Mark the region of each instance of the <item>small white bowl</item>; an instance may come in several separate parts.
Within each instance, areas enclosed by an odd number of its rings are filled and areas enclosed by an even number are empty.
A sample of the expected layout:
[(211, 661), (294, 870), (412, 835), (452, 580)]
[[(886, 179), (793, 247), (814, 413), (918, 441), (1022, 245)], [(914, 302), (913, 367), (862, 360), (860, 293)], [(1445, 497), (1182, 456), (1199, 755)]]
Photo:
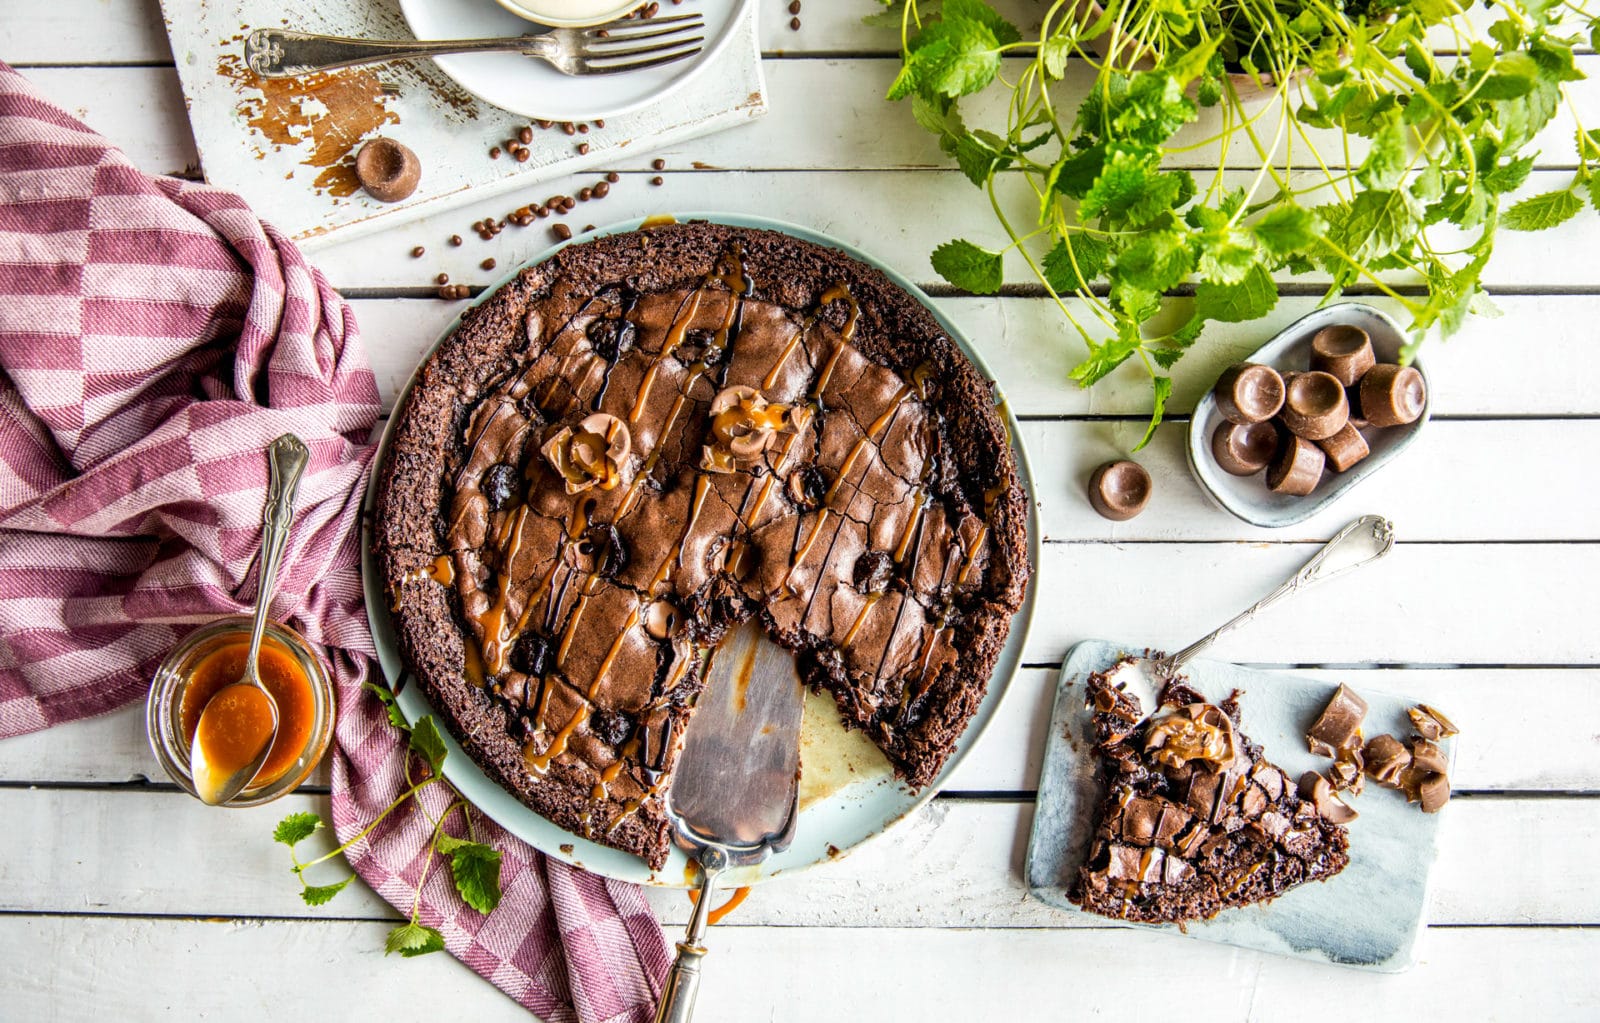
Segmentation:
[(513, 14), (538, 24), (556, 27), (585, 27), (603, 24), (619, 19), (630, 11), (640, 6), (639, 0), (624, 0), (607, 4), (596, 3), (592, 12), (585, 14), (574, 13), (572, 9), (592, 6), (584, 0), (494, 0), (498, 5)]
[[(1187, 456), (1191, 472), (1203, 491), (1224, 510), (1253, 525), (1269, 528), (1289, 527), (1320, 512), (1401, 453), (1414, 441), (1431, 415), (1432, 386), (1419, 360), (1411, 363), (1423, 376), (1426, 392), (1423, 413), (1411, 424), (1388, 428), (1367, 427), (1360, 431), (1370, 448), (1369, 456), (1342, 474), (1327, 470), (1314, 492), (1304, 497), (1275, 493), (1267, 488), (1264, 471), (1244, 478), (1227, 473), (1216, 462), (1211, 450), (1211, 435), (1223, 420), (1211, 391), (1199, 403), (1190, 421)], [(1352, 324), (1368, 332), (1378, 362), (1396, 362), (1408, 335), (1383, 311), (1360, 303), (1343, 303), (1321, 308), (1290, 325), (1244, 360), (1272, 366), (1281, 372), (1309, 370), (1312, 338), (1321, 328), (1336, 324)]]

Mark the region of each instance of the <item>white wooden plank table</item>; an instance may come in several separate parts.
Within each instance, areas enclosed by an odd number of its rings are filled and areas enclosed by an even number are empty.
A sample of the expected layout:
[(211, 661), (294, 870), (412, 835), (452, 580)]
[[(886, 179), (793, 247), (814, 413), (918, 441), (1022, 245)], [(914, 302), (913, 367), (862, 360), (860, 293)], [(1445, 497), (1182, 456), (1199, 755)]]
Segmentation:
[[(1167, 1018), (1176, 1008), (1189, 1021), (1285, 1018), (1307, 994), (1339, 1015), (1582, 1020), (1600, 1013), (1600, 883), (1587, 861), (1600, 829), (1600, 375), (1600, 219), (1587, 212), (1552, 234), (1504, 234), (1485, 278), (1506, 314), (1423, 350), (1435, 382), (1435, 419), (1413, 453), (1330, 511), (1288, 531), (1253, 530), (1209, 506), (1189, 479), (1181, 454), (1186, 415), (1213, 374), (1315, 304), (1316, 285), (1285, 281), (1283, 302), (1265, 321), (1209, 336), (1181, 365), (1170, 420), (1143, 455), (1157, 492), (1144, 516), (1116, 525), (1093, 516), (1080, 494), (1089, 467), (1136, 442), (1148, 385), (1131, 371), (1081, 393), (1065, 377), (1076, 357), (1050, 307), (1017, 278), (1006, 297), (976, 298), (931, 289), (988, 358), (1020, 419), (1037, 474), (1045, 541), (1040, 608), (1021, 671), (989, 732), (937, 801), (876, 844), (803, 877), (762, 887), (714, 935), (701, 1020)], [(1218, 655), (1406, 693), (1446, 708), (1465, 728), (1419, 967), (1383, 977), (1069, 921), (1025, 898), (1019, 877), (1057, 661), (1075, 640), (1097, 635), (1164, 646), (1189, 640), (1270, 586), (1347, 519), (1374, 510), (1395, 519), (1402, 543), (1368, 578), (1368, 598), (1330, 586), (1226, 639)], [(269, 829), (290, 808), (326, 809), (326, 775), (271, 807), (222, 814), (205, 809), (164, 782), (145, 745), (140, 708), (0, 744), (0, 1019), (299, 1018), (524, 1018), (511, 1002), (445, 955), (404, 962), (380, 954), (394, 911), (359, 884), (322, 909), (304, 907)], [(894, 34), (858, 25), (871, 4), (846, 0), (809, 5), (795, 34), (777, 0), (759, 0), (772, 114), (755, 126), (660, 153), (630, 154), (610, 198), (575, 213), (574, 227), (666, 210), (722, 208), (800, 221), (864, 246), (930, 286), (929, 248), (955, 234), (993, 235), (986, 208), (908, 116), (879, 99), (894, 70)], [(158, 174), (199, 170), (155, 0), (55, 0), (10, 7), (0, 19), (0, 55)], [(433, 273), (481, 286), (486, 256), (507, 268), (549, 244), (545, 224), (478, 243), (466, 225), (515, 206), (503, 198), (317, 253), (316, 259), (353, 302), (387, 403), (458, 304), (430, 298)], [(1570, 128), (1551, 128), (1531, 190), (1572, 166)], [(1600, 104), (1600, 56), (1582, 55), (1581, 104)], [(689, 904), (678, 892), (650, 895), (668, 928), (682, 924)], [(668, 159), (665, 186), (649, 186), (654, 156)], [(1028, 0), (1007, 0), (1018, 21), (1038, 16)], [(1336, 611), (1358, 627), (1330, 626)]]

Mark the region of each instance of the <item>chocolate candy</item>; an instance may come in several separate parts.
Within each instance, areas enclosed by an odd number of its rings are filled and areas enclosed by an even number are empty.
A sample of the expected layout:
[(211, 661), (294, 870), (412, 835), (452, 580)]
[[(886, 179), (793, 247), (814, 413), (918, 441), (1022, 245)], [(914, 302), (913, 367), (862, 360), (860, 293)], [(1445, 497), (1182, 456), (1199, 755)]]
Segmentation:
[(1420, 372), (1414, 368), (1388, 364), (1375, 365), (1362, 377), (1359, 384), (1361, 413), (1371, 425), (1381, 427), (1404, 425), (1415, 421), (1422, 413), (1426, 400), (1426, 387)]
[(1152, 486), (1151, 478), (1146, 470), (1137, 463), (1129, 460), (1112, 460), (1096, 468), (1089, 480), (1088, 497), (1091, 504), (1102, 517), (1115, 521), (1128, 520), (1139, 514), (1148, 502)]
[(1277, 414), (1285, 401), (1285, 383), (1279, 373), (1270, 366), (1250, 363), (1240, 363), (1231, 367), (1222, 374), (1215, 387), (1216, 404), (1221, 415), (1230, 422), (1241, 425), (1265, 421)]
[(1313, 371), (1289, 375), (1285, 382), (1286, 394), (1280, 417), (1285, 426), (1293, 433), (1308, 440), (1321, 440), (1332, 436), (1340, 431), (1348, 422), (1349, 408), (1344, 389), (1335, 376), (1325, 372)]
[(1342, 386), (1349, 387), (1355, 384), (1376, 362), (1369, 335), (1361, 328), (1347, 324), (1334, 324), (1319, 330), (1312, 338), (1311, 369), (1326, 372), (1337, 378)]
[(389, 138), (379, 137), (366, 142), (357, 153), (355, 164), (357, 177), (367, 193), (381, 202), (398, 202), (410, 196), (419, 185), (421, 170), (420, 161), (411, 149)]
[(1370, 452), (1367, 442), (1354, 425), (1348, 421), (1342, 429), (1331, 437), (1320, 440), (1316, 442), (1323, 452), (1330, 467), (1337, 472), (1345, 472), (1366, 457)]
[(1220, 423), (1212, 435), (1212, 453), (1219, 466), (1228, 473), (1239, 476), (1250, 476), (1266, 468), (1278, 446), (1278, 427), (1270, 421), (1248, 424)]
[(1267, 473), (1268, 488), (1274, 492), (1298, 496), (1310, 495), (1320, 481), (1325, 461), (1322, 451), (1313, 443), (1300, 436), (1286, 434)]

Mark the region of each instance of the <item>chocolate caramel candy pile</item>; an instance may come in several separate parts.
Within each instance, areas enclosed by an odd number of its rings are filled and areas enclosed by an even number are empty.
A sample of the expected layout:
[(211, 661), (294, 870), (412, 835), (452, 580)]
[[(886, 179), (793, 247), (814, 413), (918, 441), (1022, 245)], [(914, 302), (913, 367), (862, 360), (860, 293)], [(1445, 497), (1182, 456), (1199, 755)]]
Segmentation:
[(1342, 684), (1305, 735), (1311, 753), (1331, 759), (1334, 764), (1324, 773), (1306, 772), (1299, 781), (1300, 796), (1314, 803), (1321, 814), (1341, 824), (1358, 816), (1340, 795), (1360, 795), (1367, 777), (1379, 786), (1403, 791), (1408, 802), (1419, 803), (1424, 813), (1436, 813), (1449, 799), (1448, 761), (1437, 740), (1457, 734), (1456, 726), (1441, 712), (1423, 703), (1406, 711), (1415, 733), (1404, 741), (1389, 733), (1365, 739), (1361, 727), (1368, 709), (1365, 699)]
[(1212, 434), (1211, 449), (1218, 465), (1230, 474), (1247, 477), (1265, 469), (1270, 491), (1302, 497), (1315, 491), (1326, 469), (1344, 473), (1369, 455), (1370, 449), (1362, 428), (1384, 428), (1409, 424), (1419, 418), (1426, 404), (1426, 387), (1420, 372), (1413, 367), (1377, 362), (1368, 333), (1354, 325), (1338, 324), (1320, 329), (1312, 339), (1309, 371), (1281, 373), (1267, 364), (1241, 363), (1227, 369), (1218, 380), (1214, 393), (1218, 410), (1224, 420)]

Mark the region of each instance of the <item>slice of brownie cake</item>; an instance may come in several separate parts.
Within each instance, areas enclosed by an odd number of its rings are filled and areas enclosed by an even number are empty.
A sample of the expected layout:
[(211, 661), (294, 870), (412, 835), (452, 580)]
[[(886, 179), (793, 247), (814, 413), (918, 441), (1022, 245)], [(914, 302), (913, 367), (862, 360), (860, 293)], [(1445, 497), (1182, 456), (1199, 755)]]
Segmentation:
[(1214, 917), (1222, 909), (1270, 900), (1303, 883), (1335, 876), (1348, 864), (1348, 830), (1324, 817), (1238, 727), (1236, 693), (1220, 704), (1211, 704), (1179, 678), (1164, 687), (1155, 713), (1146, 718), (1138, 699), (1114, 684), (1115, 669), (1089, 676), (1088, 689), (1096, 747), (1108, 785), (1085, 864), (1079, 870), (1069, 898), (1083, 909), (1109, 917), (1147, 923), (1177, 923)]

